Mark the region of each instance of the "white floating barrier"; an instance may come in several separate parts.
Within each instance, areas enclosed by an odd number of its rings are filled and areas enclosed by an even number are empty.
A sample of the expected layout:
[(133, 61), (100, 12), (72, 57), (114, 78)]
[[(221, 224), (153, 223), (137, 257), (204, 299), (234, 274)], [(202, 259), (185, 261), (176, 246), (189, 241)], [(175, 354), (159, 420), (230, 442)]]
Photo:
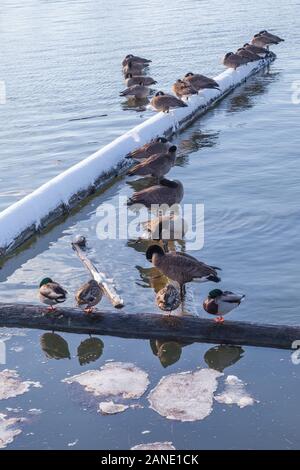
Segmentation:
[(125, 164), (124, 159), (125, 155), (142, 145), (159, 136), (164, 135), (168, 137), (186, 127), (199, 116), (243, 82), (275, 60), (276, 55), (272, 53), (267, 58), (241, 66), (236, 70), (228, 69), (214, 78), (219, 84), (221, 91), (210, 89), (206, 89), (188, 99), (188, 107), (173, 110), (166, 114), (160, 112), (116, 139), (112, 142), (85, 159), (44, 184), (33, 192), (12, 205), (0, 213), (0, 257), (4, 256), (18, 247), (35, 234), (40, 232), (70, 210), (78, 205), (83, 199), (92, 194), (120, 172)]

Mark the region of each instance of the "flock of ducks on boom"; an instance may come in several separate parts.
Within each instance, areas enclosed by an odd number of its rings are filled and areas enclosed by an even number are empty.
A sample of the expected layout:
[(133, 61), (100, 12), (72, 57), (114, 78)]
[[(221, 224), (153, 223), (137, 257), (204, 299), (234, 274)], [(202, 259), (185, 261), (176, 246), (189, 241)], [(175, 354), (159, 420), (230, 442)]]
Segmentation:
[[(157, 293), (157, 304), (163, 311), (171, 311), (175, 309), (182, 303), (185, 290), (185, 284), (195, 280), (202, 282), (208, 281), (217, 283), (221, 281), (219, 274), (220, 268), (205, 263), (186, 253), (168, 250), (168, 239), (164, 238), (163, 232), (166, 222), (168, 226), (168, 238), (173, 240), (174, 228), (178, 221), (178, 217), (173, 214), (167, 216), (161, 215), (145, 223), (144, 229), (151, 235), (158, 234), (157, 239), (163, 241), (163, 248), (158, 244), (151, 245), (146, 252), (146, 258), (165, 276), (179, 285), (180, 291), (172, 284), (168, 284)], [(173, 145), (164, 137), (159, 137), (132, 152), (125, 157), (137, 162), (127, 173), (131, 176), (151, 176), (157, 180), (156, 184), (134, 193), (128, 201), (128, 205), (141, 204), (150, 209), (152, 205), (160, 205), (165, 204), (169, 206), (180, 203), (184, 194), (183, 184), (177, 180), (169, 180), (164, 177), (175, 164), (177, 147)], [(219, 84), (213, 79), (200, 74), (196, 74), (189, 72), (182, 79), (178, 79), (172, 86), (173, 95), (158, 91), (149, 103), (157, 111), (167, 112), (171, 109), (188, 106), (183, 99), (196, 94), (205, 89), (214, 89), (219, 90)], [(130, 54), (124, 58), (122, 64), (123, 72), (127, 88), (120, 95), (132, 99), (146, 99), (151, 93), (150, 86), (157, 83), (154, 79), (146, 75), (145, 71), (151, 60)], [(225, 67), (235, 69), (245, 64), (265, 58), (272, 54), (269, 50), (270, 45), (279, 44), (283, 39), (264, 30), (255, 35), (250, 43), (246, 43), (234, 53), (229, 51), (222, 60)], [(244, 295), (222, 290), (217, 288), (210, 291), (203, 304), (203, 308), (206, 312), (215, 316), (215, 321), (224, 322), (223, 316), (240, 305)], [(75, 296), (78, 306), (83, 307), (86, 313), (92, 313), (94, 307), (101, 301), (103, 294), (101, 286), (94, 280), (90, 280), (78, 289)], [(49, 310), (54, 310), (54, 305), (64, 302), (67, 296), (66, 290), (56, 282), (47, 277), (41, 281), (39, 289), (40, 300), (49, 306)], [(180, 219), (179, 223), (184, 225), (184, 220)]]

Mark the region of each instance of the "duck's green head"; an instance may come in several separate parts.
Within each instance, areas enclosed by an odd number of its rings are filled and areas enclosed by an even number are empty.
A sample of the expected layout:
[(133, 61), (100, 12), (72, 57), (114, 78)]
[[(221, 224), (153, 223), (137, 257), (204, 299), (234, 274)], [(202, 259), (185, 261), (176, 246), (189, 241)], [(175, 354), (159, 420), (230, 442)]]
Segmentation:
[(209, 292), (209, 298), (214, 299), (219, 297), (223, 295), (223, 291), (219, 289), (215, 289)]
[(41, 287), (46, 284), (53, 282), (51, 278), (47, 277), (43, 279), (40, 283), (39, 287)]

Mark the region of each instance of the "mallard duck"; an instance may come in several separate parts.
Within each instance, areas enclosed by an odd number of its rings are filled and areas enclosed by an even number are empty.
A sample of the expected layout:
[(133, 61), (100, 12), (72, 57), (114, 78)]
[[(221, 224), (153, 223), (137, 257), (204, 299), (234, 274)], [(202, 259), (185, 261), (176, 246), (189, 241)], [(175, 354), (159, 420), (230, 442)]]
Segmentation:
[(39, 289), (39, 298), (42, 303), (49, 305), (48, 310), (53, 312), (55, 309), (54, 305), (59, 304), (65, 302), (67, 295), (67, 291), (59, 284), (48, 277), (46, 277), (40, 282)]
[(85, 306), (84, 311), (89, 314), (93, 312), (93, 307), (97, 305), (101, 300), (103, 295), (103, 291), (97, 282), (93, 279), (86, 283), (81, 286), (76, 292), (75, 296), (78, 306)]
[(164, 311), (169, 312), (171, 312), (179, 307), (181, 302), (179, 292), (174, 285), (170, 284), (168, 284), (156, 294), (156, 302), (159, 308)]
[(176, 179), (172, 181), (165, 178), (161, 180), (159, 185), (155, 185), (143, 190), (134, 193), (131, 198), (129, 198), (127, 205), (130, 206), (136, 204), (141, 204), (151, 209), (151, 205), (158, 205), (165, 204), (171, 206), (174, 204), (178, 203), (182, 200), (184, 192), (182, 183)]
[(191, 72), (190, 72), (185, 75), (184, 79), (184, 82), (189, 83), (195, 90), (199, 91), (203, 89), (208, 89), (210, 88), (215, 89), (219, 89), (219, 84), (213, 79), (209, 77), (199, 74), (195, 74)]
[(131, 158), (139, 160), (148, 158), (149, 157), (155, 154), (163, 153), (167, 152), (169, 148), (169, 144), (168, 140), (164, 137), (159, 137), (154, 140), (147, 144), (146, 144), (130, 153), (125, 157), (127, 158)]
[(150, 89), (142, 84), (142, 82), (141, 81), (138, 85), (134, 85), (129, 87), (120, 93), (120, 96), (125, 97), (139, 99), (146, 99), (150, 92)]
[(179, 99), (180, 99), (185, 96), (187, 97), (192, 95), (197, 94), (197, 91), (191, 84), (180, 79), (178, 79), (172, 86), (172, 90)]
[(141, 64), (146, 66), (147, 65), (152, 62), (151, 60), (130, 54), (126, 55), (126, 56), (122, 62), (122, 65), (123, 67), (127, 65), (128, 63), (129, 62)]
[(262, 47), (260, 47), (247, 43), (246, 42), (243, 46), (243, 49), (247, 50), (262, 57), (267, 57), (265, 56), (269, 54), (269, 52), (266, 48)]
[(208, 265), (185, 253), (173, 252), (166, 253), (159, 245), (151, 245), (146, 252), (146, 257), (148, 261), (152, 262), (153, 265), (166, 276), (179, 284), (180, 286), (181, 299), (183, 298), (184, 290), (184, 285), (189, 282), (196, 280), (203, 282), (209, 281), (216, 282), (220, 282), (217, 272), (219, 268)]
[(152, 77), (142, 75), (133, 77), (134, 76), (130, 73), (127, 73), (125, 77), (125, 83), (127, 87), (132, 87), (130, 86), (141, 84), (145, 86), (148, 86), (153, 85), (157, 83)]
[(239, 48), (236, 53), (238, 55), (248, 60), (248, 62), (251, 62), (256, 61), (261, 59), (259, 55), (257, 54), (255, 54), (249, 50), (247, 50), (243, 48)]
[(242, 65), (246, 64), (248, 60), (232, 52), (228, 52), (224, 57), (223, 60), (223, 65), (228, 68), (232, 68), (235, 69)]
[(166, 174), (169, 172), (174, 165), (176, 158), (176, 154), (177, 146), (171, 146), (166, 154), (164, 153), (153, 155), (144, 161), (136, 165), (126, 173), (131, 176), (136, 175), (145, 176), (149, 175), (155, 177), (159, 180)]
[(220, 289), (215, 289), (210, 291), (207, 298), (204, 300), (203, 307), (206, 312), (213, 315), (217, 315), (215, 321), (219, 323), (225, 322), (223, 316), (239, 306), (245, 295), (235, 294), (229, 291), (223, 291)]
[(172, 95), (165, 94), (164, 92), (160, 91), (155, 94), (155, 96), (151, 99), (150, 103), (151, 105), (156, 111), (169, 113), (170, 109), (180, 108), (183, 107), (187, 107), (187, 104), (185, 103), (181, 100)]

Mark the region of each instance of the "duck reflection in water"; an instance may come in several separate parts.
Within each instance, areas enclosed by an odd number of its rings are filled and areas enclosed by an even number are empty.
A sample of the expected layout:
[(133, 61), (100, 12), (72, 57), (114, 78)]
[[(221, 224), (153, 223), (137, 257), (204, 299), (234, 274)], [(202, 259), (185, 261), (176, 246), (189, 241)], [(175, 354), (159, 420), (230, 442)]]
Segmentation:
[(60, 360), (61, 359), (71, 359), (69, 348), (67, 341), (61, 336), (56, 333), (52, 332), (53, 333), (44, 333), (40, 338), (40, 345), (42, 350), (47, 358), (50, 359)]
[(78, 361), (81, 366), (88, 364), (97, 360), (102, 356), (104, 348), (104, 342), (99, 338), (94, 337), (90, 337), (82, 341), (78, 347), (77, 352)]
[(209, 349), (204, 355), (204, 359), (209, 368), (222, 372), (228, 367), (232, 366), (236, 363), (243, 357), (244, 353), (244, 349), (240, 346), (226, 345), (219, 345)]

